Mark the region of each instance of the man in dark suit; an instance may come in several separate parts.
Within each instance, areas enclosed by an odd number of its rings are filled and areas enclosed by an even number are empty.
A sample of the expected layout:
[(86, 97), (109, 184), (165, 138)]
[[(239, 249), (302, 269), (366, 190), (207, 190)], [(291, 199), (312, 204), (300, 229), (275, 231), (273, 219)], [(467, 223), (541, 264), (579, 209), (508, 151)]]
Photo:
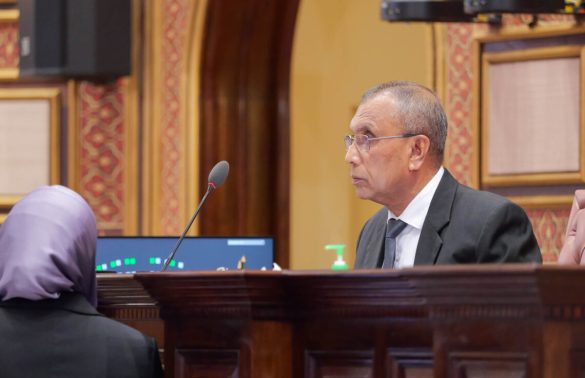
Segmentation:
[(385, 206), (366, 222), (358, 238), (355, 268), (397, 268), (430, 264), (521, 262), (542, 262), (542, 257), (529, 220), (521, 208), (501, 196), (472, 189), (458, 183), (442, 165), (447, 129), (446, 115), (436, 95), (427, 88), (412, 82), (390, 82), (378, 86), (365, 93), (350, 125), (353, 135), (345, 136), (346, 160), (350, 165), (352, 181), (358, 196)]

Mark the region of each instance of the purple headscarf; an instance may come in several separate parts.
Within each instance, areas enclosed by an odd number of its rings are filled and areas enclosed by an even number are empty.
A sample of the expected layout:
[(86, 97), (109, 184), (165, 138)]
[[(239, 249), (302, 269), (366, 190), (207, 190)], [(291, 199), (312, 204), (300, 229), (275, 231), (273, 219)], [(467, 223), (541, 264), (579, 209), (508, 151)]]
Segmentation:
[(97, 306), (95, 266), (95, 257), (97, 230), (95, 216), (87, 203), (79, 194), (63, 186), (56, 185), (39, 187), (27, 195), (15, 205), (0, 228), (0, 301), (16, 298), (35, 300), (59, 298), (61, 292), (78, 292), (84, 295), (93, 306)]

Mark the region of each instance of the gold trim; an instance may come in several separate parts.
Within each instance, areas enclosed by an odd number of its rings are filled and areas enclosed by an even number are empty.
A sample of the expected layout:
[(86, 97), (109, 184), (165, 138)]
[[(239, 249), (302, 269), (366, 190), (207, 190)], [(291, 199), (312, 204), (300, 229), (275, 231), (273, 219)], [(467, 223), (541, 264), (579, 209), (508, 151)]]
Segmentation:
[[(199, 104), (200, 92), (199, 94), (200, 82), (200, 58), (202, 50), (205, 19), (207, 4), (207, 0), (200, 0), (193, 5), (190, 15), (189, 27), (187, 46), (187, 62), (183, 66), (186, 70), (183, 76), (187, 78), (187, 85), (185, 97), (185, 104), (192, 104), (192, 106), (185, 106), (186, 116), (184, 141), (185, 161), (184, 167), (185, 187), (187, 195), (185, 199), (184, 213), (185, 223), (189, 219), (196, 206), (199, 201), (200, 194), (199, 183), (199, 156), (200, 152), (199, 143), (199, 132), (200, 128), (199, 119), (200, 113)], [(191, 235), (199, 235), (199, 222), (196, 220), (189, 233)]]
[(19, 99), (17, 100), (26, 99), (47, 99), (51, 100), (55, 98), (59, 97), (60, 93), (59, 89), (53, 88), (0, 88), (0, 99)]
[(161, 106), (162, 100), (161, 95), (161, 75), (162, 63), (161, 51), (163, 27), (162, 19), (163, 9), (160, 1), (146, 1), (145, 6), (145, 24), (154, 26), (146, 29), (144, 36), (145, 61), (144, 84), (144, 98), (143, 103), (152, 105), (143, 107), (144, 124), (143, 159), (144, 164), (143, 173), (143, 203), (142, 226), (143, 234), (150, 235), (162, 235), (160, 207), (161, 182), (160, 149)]
[(161, 185), (162, 181), (161, 145), (162, 135), (163, 111), (161, 105), (165, 104), (162, 94), (163, 83), (164, 79), (162, 49), (164, 42), (164, 20), (163, 15), (165, 11), (163, 2), (155, 1), (154, 10), (154, 26), (153, 31), (152, 50), (153, 54), (152, 63), (153, 73), (152, 82), (153, 94), (151, 127), (152, 159), (152, 183), (151, 181), (152, 195), (151, 202), (152, 210), (151, 229), (155, 235), (161, 235), (166, 234), (165, 230), (162, 226), (162, 216), (161, 211), (162, 201), (162, 189)]
[(507, 198), (515, 203), (524, 208), (531, 209), (565, 208), (570, 210), (574, 196), (570, 195), (543, 195), (541, 196), (512, 196)]
[[(448, 115), (451, 109), (447, 109), (448, 104), (447, 85), (447, 76), (448, 76), (446, 60), (447, 60), (446, 36), (447, 34), (446, 30), (447, 26), (442, 23), (432, 23), (432, 34), (434, 49), (431, 53), (433, 57), (434, 77), (433, 76), (434, 89), (443, 105), (445, 111)], [(445, 166), (450, 160), (450, 149), (447, 143), (451, 143), (447, 137), (444, 153), (443, 162)]]
[[(137, 235), (138, 207), (138, 187), (137, 183), (138, 177), (138, 128), (136, 115), (138, 110), (136, 91), (137, 93), (136, 82), (132, 77), (128, 77), (123, 80), (122, 91), (124, 95), (125, 102), (123, 107), (124, 117), (126, 124), (124, 130), (125, 151), (124, 152), (124, 174), (123, 178), (124, 186), (123, 190), (124, 196), (122, 214), (123, 218), (122, 227), (124, 235)], [(135, 65), (132, 72), (134, 72)]]
[(580, 151), (580, 159), (579, 163), (581, 176), (580, 178), (581, 182), (585, 182), (585, 109), (585, 47), (581, 48), (580, 55), (580, 85), (579, 89), (580, 97), (580, 119), (579, 117), (580, 125), (580, 139), (579, 143)]
[(67, 138), (68, 145), (67, 150), (67, 186), (72, 189), (78, 192), (80, 191), (79, 184), (79, 163), (80, 159), (79, 152), (79, 125), (77, 121), (77, 84), (75, 80), (69, 80), (67, 83)]
[(141, 77), (142, 73), (140, 70), (140, 47), (142, 43), (141, 37), (140, 12), (141, 3), (137, 0), (133, 0), (131, 4), (132, 6), (132, 27), (131, 76), (124, 79), (124, 96), (125, 100), (124, 109), (124, 118), (126, 121), (126, 126), (124, 132), (124, 137), (126, 149), (125, 154), (125, 163), (123, 221), (123, 232), (127, 235), (136, 235), (138, 230), (139, 186), (138, 152), (139, 154), (139, 121), (138, 117), (139, 109), (139, 91), (137, 78)]
[(22, 195), (3, 195), (1, 196), (0, 197), (0, 209), (8, 209), (11, 207), (23, 197)]
[(580, 57), (582, 46), (555, 46), (553, 47), (537, 48), (504, 52), (484, 53), (482, 59), (483, 63), (493, 63), (518, 62), (536, 60), (572, 57)]
[[(582, 173), (560, 172), (562, 173), (548, 173), (526, 174), (493, 175), (486, 175), (482, 178), (482, 182), (484, 185), (497, 187), (510, 186), (538, 185), (551, 184), (558, 184), (558, 185), (583, 183), (584, 182)], [(483, 170), (487, 164), (485, 161)]]
[[(585, 182), (585, 165), (582, 163), (585, 155), (585, 144), (581, 142), (579, 147), (580, 165), (579, 172), (544, 172), (532, 174), (514, 174), (492, 175), (488, 171), (489, 119), (487, 112), (482, 112), (481, 117), (481, 159), (481, 182), (486, 185), (493, 186), (512, 186), (552, 184), (575, 184)], [(585, 61), (582, 57), (583, 51), (582, 46), (557, 46), (555, 47), (539, 48), (498, 53), (485, 53), (482, 57), (482, 72), (480, 77), (481, 84), (481, 109), (488, 109), (489, 73), (490, 64), (546, 59), (573, 57), (581, 57), (580, 66), (581, 78), (583, 78), (583, 68)], [(580, 116), (580, 134), (585, 133), (585, 124), (582, 110)], [(475, 115), (481, 112), (474, 108)], [(581, 90), (581, 101), (583, 101), (583, 91)], [(583, 79), (581, 79), (581, 89), (583, 88)]]
[[(19, 20), (20, 13), (18, 9), (7, 9), (3, 10), (0, 10), (0, 22), (4, 23), (15, 22)], [(0, 0), (0, 4), (5, 3), (1, 0)]]
[(429, 23), (424, 25), (426, 37), (425, 40), (425, 54), (430, 57), (429, 64), (425, 64), (425, 72), (426, 86), (431, 89), (439, 96), (437, 89), (436, 77), (437, 63), (437, 56), (436, 41), (434, 23)]
[[(480, 103), (481, 99), (481, 79), (472, 80), (472, 84), (471, 123), (472, 147), (472, 151), (470, 165), (470, 186), (479, 190), (480, 186), (481, 168), (480, 164), (481, 148), (482, 144), (480, 131), (481, 115)], [(482, 78), (481, 66), (480, 62), (481, 46), (478, 41), (474, 40), (472, 43), (472, 77), (477, 78)]]
[(17, 68), (0, 68), (0, 80), (3, 81), (8, 81), (17, 80), (19, 77), (19, 69)]
[(54, 95), (49, 99), (50, 105), (51, 133), (50, 146), (51, 163), (50, 164), (50, 180), (51, 184), (55, 184), (60, 183), (61, 172), (60, 171), (60, 154), (61, 150), (60, 135), (60, 129), (61, 119), (60, 112), (61, 108), (60, 99), (60, 93), (58, 90), (54, 90)]
[(485, 43), (525, 39), (537, 39), (542, 38), (585, 33), (585, 26), (575, 26), (575, 24), (559, 24), (555, 25), (538, 26), (534, 28), (531, 28), (527, 26), (523, 27), (503, 28), (498, 31), (498, 33), (494, 33), (490, 30), (488, 31), (477, 31), (474, 35), (474, 39), (481, 43)]
[(432, 36), (434, 43), (435, 50), (433, 55), (434, 59), (434, 75), (433, 82), (436, 84), (434, 89), (443, 104), (447, 103), (447, 66), (445, 62), (447, 58), (446, 45), (446, 25), (441, 23), (434, 23), (432, 26)]
[[(190, 128), (187, 124), (187, 111), (186, 107), (189, 82), (191, 72), (187, 62), (189, 57), (187, 53), (189, 46), (189, 31), (185, 35), (183, 50), (185, 54), (183, 57), (184, 64), (180, 64), (180, 77), (185, 78), (179, 81), (178, 86), (178, 98), (177, 98), (179, 109), (177, 121), (177, 132), (179, 136), (177, 142), (179, 157), (177, 163), (179, 175), (178, 179), (177, 198), (178, 202), (177, 221), (179, 225), (185, 225), (189, 217), (188, 213), (192, 211), (186, 205), (187, 192), (186, 189), (188, 172), (186, 167), (190, 164), (187, 160), (189, 143)], [(191, 30), (193, 26), (192, 17), (192, 13), (193, 5), (185, 13), (188, 30)], [(197, 100), (192, 105), (196, 108)], [(193, 2), (188, 2), (185, 6)]]
[[(2, 88), (0, 91), (0, 100), (47, 100), (49, 104), (49, 184), (59, 184), (61, 175), (60, 168), (60, 107), (60, 90), (52, 88)], [(7, 206), (13, 206), (21, 196), (16, 196), (10, 195), (8, 196), (0, 195), (0, 204)]]

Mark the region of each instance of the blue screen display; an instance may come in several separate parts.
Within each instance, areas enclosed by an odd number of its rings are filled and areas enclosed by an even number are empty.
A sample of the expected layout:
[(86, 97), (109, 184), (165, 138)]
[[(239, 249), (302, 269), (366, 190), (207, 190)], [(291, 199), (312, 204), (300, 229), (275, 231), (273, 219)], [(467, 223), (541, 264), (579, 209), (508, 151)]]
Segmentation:
[[(209, 270), (216, 270), (221, 267), (232, 270), (237, 268), (238, 261), (245, 255), (245, 269), (272, 269), (273, 257), (273, 239), (269, 237), (186, 237), (182, 242), (173, 260), (166, 271)], [(106, 271), (123, 273), (146, 272), (155, 272), (161, 270), (165, 260), (177, 242), (178, 237), (99, 237), (97, 242), (96, 261), (96, 271)]]

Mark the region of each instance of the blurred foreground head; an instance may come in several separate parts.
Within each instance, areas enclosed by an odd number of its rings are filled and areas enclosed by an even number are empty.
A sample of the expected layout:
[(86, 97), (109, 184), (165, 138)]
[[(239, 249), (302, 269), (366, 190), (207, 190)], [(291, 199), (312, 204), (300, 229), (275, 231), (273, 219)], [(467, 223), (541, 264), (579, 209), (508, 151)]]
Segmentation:
[(85, 200), (77, 193), (63, 186), (41, 186), (29, 193), (14, 206), (0, 229), (0, 302), (18, 297), (31, 300), (56, 299), (64, 292), (79, 292), (95, 307), (97, 303), (95, 268), (95, 256), (97, 232), (95, 215)]

